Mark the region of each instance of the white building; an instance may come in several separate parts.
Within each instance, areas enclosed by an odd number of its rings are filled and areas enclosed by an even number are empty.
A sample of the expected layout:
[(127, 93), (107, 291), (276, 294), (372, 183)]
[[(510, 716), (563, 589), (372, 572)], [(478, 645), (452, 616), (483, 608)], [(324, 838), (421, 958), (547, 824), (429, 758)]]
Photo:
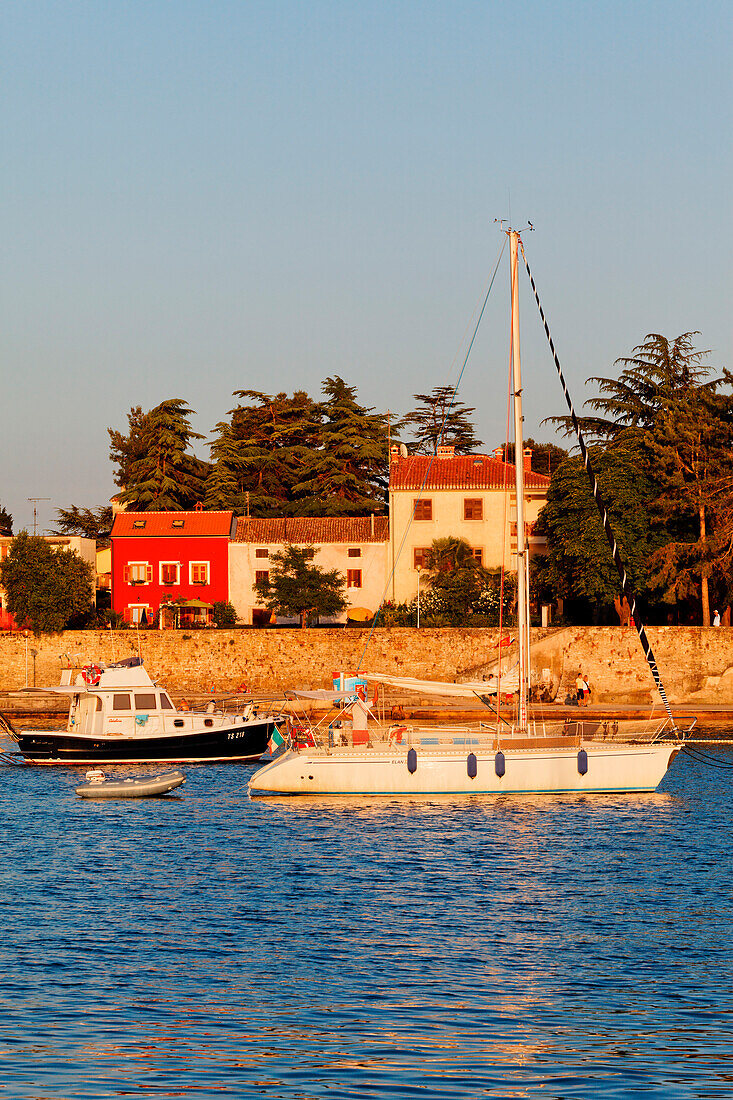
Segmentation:
[[(399, 603), (412, 601), (417, 594), (418, 572), (425, 565), (425, 555), (435, 539), (454, 537), (463, 539), (470, 545), (477, 560), (487, 568), (505, 568), (516, 573), (516, 513), (515, 466), (504, 461), (501, 447), (491, 455), (455, 455), (453, 446), (439, 446), (437, 455), (403, 455), (397, 446), (391, 451), (389, 497), (390, 513), (390, 546), (389, 563), (392, 570), (387, 597)], [(545, 502), (550, 478), (531, 470), (531, 449), (524, 452), (525, 524), (530, 554), (543, 551), (546, 540), (533, 535), (533, 526)]]
[(312, 546), (316, 549), (313, 563), (325, 570), (338, 569), (346, 581), (345, 595), (350, 609), (332, 621), (345, 621), (350, 611), (353, 618), (371, 618), (381, 604), (387, 575), (389, 527), (387, 517), (276, 518), (266, 519), (238, 517), (235, 536), (229, 547), (229, 583), (230, 599), (240, 619), (247, 624), (264, 625), (270, 622), (270, 612), (259, 604), (253, 586), (257, 580), (266, 578), (269, 572), (271, 555), (290, 544), (301, 547)]

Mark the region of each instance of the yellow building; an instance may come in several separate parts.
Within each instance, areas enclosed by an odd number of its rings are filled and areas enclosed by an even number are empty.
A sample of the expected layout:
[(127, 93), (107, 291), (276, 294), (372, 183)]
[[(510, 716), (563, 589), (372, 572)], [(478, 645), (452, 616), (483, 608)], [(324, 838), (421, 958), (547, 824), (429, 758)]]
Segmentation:
[[(516, 572), (516, 502), (514, 465), (503, 461), (503, 451), (500, 447), (491, 455), (455, 455), (453, 446), (440, 446), (437, 455), (405, 455), (398, 446), (391, 449), (389, 497), (391, 578), (388, 597), (398, 603), (412, 601), (417, 593), (419, 571), (424, 565), (426, 552), (437, 538), (454, 537), (462, 538), (470, 545), (477, 560), (487, 568), (501, 568)], [(531, 470), (531, 449), (524, 452), (525, 518), (530, 555), (544, 549), (545, 539), (533, 535), (533, 526), (545, 501), (550, 478)]]

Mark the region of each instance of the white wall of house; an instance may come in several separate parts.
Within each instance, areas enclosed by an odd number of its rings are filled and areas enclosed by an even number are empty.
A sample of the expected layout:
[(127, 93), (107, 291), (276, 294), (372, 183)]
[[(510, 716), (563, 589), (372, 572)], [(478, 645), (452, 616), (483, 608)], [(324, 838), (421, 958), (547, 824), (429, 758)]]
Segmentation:
[[(366, 608), (372, 615), (380, 605), (387, 575), (388, 559), (388, 546), (386, 542), (352, 543), (328, 543), (317, 546), (313, 563), (324, 570), (337, 569), (347, 580), (349, 572), (361, 574), (359, 578), (352, 576), (352, 585), (346, 587), (345, 594), (350, 608)], [(283, 550), (285, 545), (242, 542), (231, 542), (229, 546), (229, 581), (230, 599), (241, 621), (247, 624), (253, 623), (253, 611), (262, 608), (253, 589), (257, 571), (269, 571), (271, 554)], [(348, 616), (346, 612), (332, 619), (322, 621), (344, 622)], [(283, 623), (294, 621), (280, 618), (276, 621)], [(262, 556), (262, 551), (267, 551), (267, 556)], [(354, 583), (359, 579), (360, 587)]]
[[(390, 563), (394, 560), (395, 566), (387, 597), (399, 603), (412, 601), (416, 597), (418, 576), (415, 560), (416, 551), (428, 549), (437, 538), (455, 537), (463, 539), (476, 551), (480, 551), (482, 564), (490, 569), (504, 568), (516, 572), (516, 496), (499, 489), (490, 490), (467, 488), (438, 489), (434, 488), (419, 494), (418, 490), (390, 490)], [(529, 526), (535, 522), (546, 500), (546, 493), (526, 491), (525, 496), (525, 523)], [(419, 495), (421, 502), (431, 501), (431, 519), (413, 518), (413, 510)], [(466, 519), (466, 501), (481, 500), (480, 519)], [(545, 540), (529, 535), (530, 554), (544, 548)], [(468, 511), (478, 511), (469, 505)]]

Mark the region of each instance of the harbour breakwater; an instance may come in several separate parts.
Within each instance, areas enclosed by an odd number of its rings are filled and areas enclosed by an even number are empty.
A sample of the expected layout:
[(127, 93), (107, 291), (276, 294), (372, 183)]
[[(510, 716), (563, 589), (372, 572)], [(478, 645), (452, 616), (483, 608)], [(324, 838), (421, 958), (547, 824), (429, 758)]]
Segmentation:
[[(0, 692), (13, 692), (35, 682), (39, 687), (58, 683), (60, 667), (69, 659), (75, 662), (112, 661), (140, 653), (150, 674), (173, 691), (226, 693), (244, 689), (256, 693), (275, 693), (295, 687), (329, 687), (334, 673), (352, 674), (358, 669), (433, 680), (479, 679), (497, 664), (499, 632), (491, 629), (430, 628), (356, 629), (319, 629), (292, 629), (176, 631), (71, 631), (58, 635), (26, 638), (20, 633), (0, 635)], [(634, 629), (618, 626), (532, 629), (532, 666), (552, 698), (562, 699), (572, 690), (579, 670), (588, 675), (595, 702), (644, 706), (660, 702)], [(647, 630), (672, 705), (716, 705), (733, 707), (733, 628), (660, 627)]]

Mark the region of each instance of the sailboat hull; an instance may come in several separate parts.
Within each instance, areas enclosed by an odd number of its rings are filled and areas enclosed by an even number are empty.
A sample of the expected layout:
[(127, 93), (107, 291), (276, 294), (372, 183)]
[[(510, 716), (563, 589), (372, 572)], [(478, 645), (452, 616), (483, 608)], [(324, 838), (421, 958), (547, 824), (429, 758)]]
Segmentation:
[(329, 751), (317, 749), (287, 752), (256, 772), (248, 784), (252, 794), (271, 793), (300, 795), (347, 794), (405, 795), (414, 794), (498, 794), (588, 792), (650, 792), (656, 789), (678, 751), (672, 743), (638, 744), (587, 743), (580, 748), (514, 750), (503, 746), (501, 752), (416, 751), (411, 759), (407, 752), (365, 750)]

